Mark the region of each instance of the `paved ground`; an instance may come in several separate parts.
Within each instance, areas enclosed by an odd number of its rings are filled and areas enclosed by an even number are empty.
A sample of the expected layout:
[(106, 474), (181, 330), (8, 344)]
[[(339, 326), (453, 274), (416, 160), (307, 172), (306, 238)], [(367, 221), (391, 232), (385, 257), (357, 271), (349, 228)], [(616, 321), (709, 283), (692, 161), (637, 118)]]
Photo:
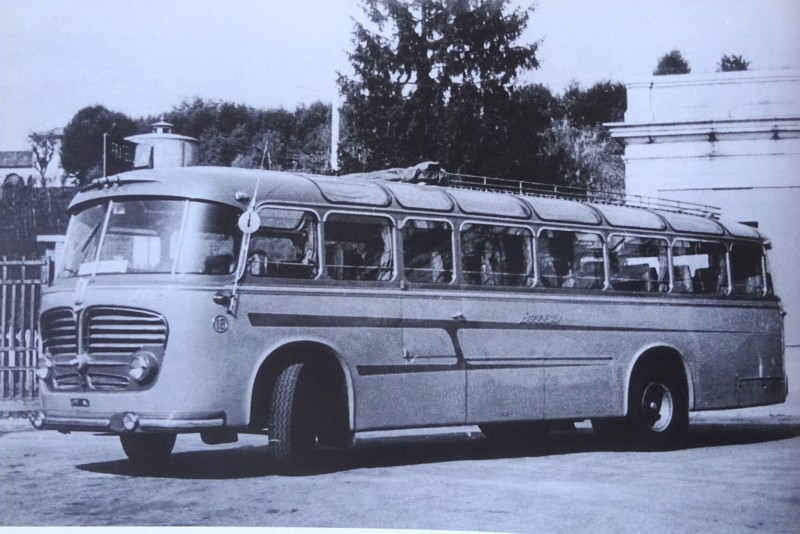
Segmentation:
[(366, 434), (345, 457), (331, 458), (329, 472), (307, 477), (275, 476), (265, 462), (263, 439), (247, 436), (236, 444), (208, 448), (195, 436), (180, 436), (171, 465), (159, 471), (137, 470), (126, 461), (116, 438), (80, 433), (65, 435), (30, 430), (20, 419), (0, 420), (0, 525), (238, 525), (442, 529), (520, 532), (671, 532), (680, 531), (731, 532), (800, 532), (800, 354), (795, 353), (787, 368), (792, 386), (789, 402), (778, 406), (693, 415), (688, 448), (666, 453), (638, 453), (599, 447), (587, 425), (574, 432), (556, 433), (541, 452), (519, 451), (496, 445), (471, 428), (435, 433)]

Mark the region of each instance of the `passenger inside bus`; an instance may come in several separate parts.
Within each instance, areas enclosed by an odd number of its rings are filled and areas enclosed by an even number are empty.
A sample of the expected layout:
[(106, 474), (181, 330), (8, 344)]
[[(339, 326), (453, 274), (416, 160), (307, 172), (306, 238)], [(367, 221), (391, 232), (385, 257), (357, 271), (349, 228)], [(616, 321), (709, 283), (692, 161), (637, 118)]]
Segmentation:
[(316, 248), (316, 223), (312, 215), (298, 210), (287, 210), (272, 208), (265, 208), (260, 212), (262, 223), (260, 228), (251, 235), (248, 256), (248, 272), (251, 276), (262, 277), (295, 278), (314, 278), (317, 273)]
[(386, 219), (375, 217), (363, 217), (341, 214), (331, 214), (325, 224), (327, 275), (336, 280), (387, 281), (393, 277), (393, 234), (391, 226)]

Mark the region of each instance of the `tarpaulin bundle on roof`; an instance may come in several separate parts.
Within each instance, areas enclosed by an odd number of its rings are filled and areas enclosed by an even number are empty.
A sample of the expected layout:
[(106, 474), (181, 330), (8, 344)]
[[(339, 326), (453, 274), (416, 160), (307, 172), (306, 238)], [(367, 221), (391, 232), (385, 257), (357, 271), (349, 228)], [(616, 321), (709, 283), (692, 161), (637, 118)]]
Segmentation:
[(414, 183), (424, 183), (442, 185), (447, 185), (447, 173), (438, 162), (429, 162), (423, 162), (415, 166), (406, 168), (394, 168), (377, 171), (360, 173), (353, 173), (344, 175), (341, 177), (364, 180), (375, 180)]

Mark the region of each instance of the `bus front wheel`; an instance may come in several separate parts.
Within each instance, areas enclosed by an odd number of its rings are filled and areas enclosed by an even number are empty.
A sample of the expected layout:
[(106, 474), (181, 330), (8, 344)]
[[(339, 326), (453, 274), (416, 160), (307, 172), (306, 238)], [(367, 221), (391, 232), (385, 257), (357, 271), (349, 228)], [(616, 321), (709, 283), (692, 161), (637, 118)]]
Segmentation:
[(278, 375), (273, 388), (270, 406), (268, 427), (269, 441), (269, 454), (274, 469), (279, 472), (290, 473), (311, 469), (311, 462), (316, 444), (316, 410), (314, 404), (313, 378), (307, 365), (303, 363), (296, 363), (287, 367)]
[(670, 367), (658, 362), (647, 366), (637, 373), (631, 383), (628, 415), (625, 421), (633, 445), (637, 448), (647, 450), (666, 450), (680, 446), (686, 438), (688, 431), (688, 398), (682, 377)]
[(132, 434), (121, 434), (120, 439), (123, 450), (131, 462), (142, 466), (163, 464), (170, 457), (176, 441), (176, 434), (172, 433), (134, 433)]

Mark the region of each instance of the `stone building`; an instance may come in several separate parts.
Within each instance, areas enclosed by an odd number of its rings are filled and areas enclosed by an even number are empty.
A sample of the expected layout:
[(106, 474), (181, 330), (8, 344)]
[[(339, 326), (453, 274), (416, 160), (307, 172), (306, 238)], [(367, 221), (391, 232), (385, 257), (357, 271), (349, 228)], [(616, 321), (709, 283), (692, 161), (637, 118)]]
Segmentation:
[(770, 264), (777, 294), (782, 297), (786, 311), (787, 345), (800, 345), (800, 248), (797, 238), (800, 218), (800, 72), (787, 70), (660, 76), (644, 81), (627, 84), (627, 109), (624, 122), (609, 124), (611, 135), (625, 144), (626, 188), (628, 193), (706, 204), (721, 208), (724, 218), (754, 225), (771, 238)]

